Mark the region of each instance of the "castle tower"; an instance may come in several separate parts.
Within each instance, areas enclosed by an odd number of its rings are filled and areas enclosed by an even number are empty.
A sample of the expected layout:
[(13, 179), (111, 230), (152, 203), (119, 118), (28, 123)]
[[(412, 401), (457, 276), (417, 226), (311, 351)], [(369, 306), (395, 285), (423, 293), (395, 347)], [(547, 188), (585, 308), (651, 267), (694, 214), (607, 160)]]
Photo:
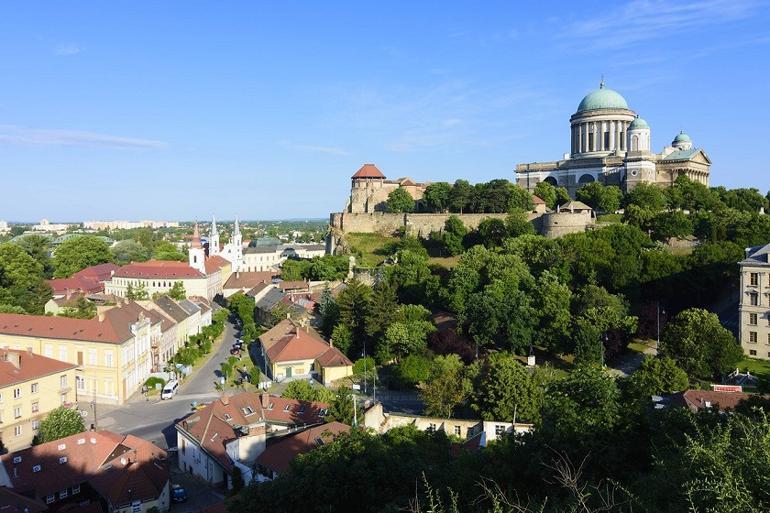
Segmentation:
[(220, 254), (220, 242), (218, 230), (216, 223), (215, 217), (212, 215), (212, 223), (209, 240), (209, 255), (212, 256)]
[(193, 268), (204, 274), (205, 274), (205, 252), (201, 243), (198, 224), (196, 221), (194, 229), (193, 237), (188, 256), (188, 263)]
[(353, 213), (365, 213), (374, 212), (376, 205), (388, 198), (386, 193), (382, 199), (383, 191), (383, 187), (386, 177), (374, 164), (364, 164), (351, 178), (351, 195), (349, 201), (347, 211)]

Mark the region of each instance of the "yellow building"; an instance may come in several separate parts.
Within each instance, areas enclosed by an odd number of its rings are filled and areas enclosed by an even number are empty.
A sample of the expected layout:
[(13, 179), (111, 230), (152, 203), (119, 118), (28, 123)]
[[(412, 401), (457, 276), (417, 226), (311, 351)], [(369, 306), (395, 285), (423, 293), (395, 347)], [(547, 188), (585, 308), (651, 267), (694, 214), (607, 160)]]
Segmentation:
[(259, 337), (260, 343), (266, 364), (268, 373), (273, 380), (282, 381), (287, 379), (313, 377), (325, 384), (329, 384), (334, 381), (352, 375), (352, 362), (340, 351), (329, 342), (325, 341), (313, 330), (308, 327), (303, 327), (287, 319), (280, 322), (276, 326)]
[(0, 314), (0, 347), (30, 351), (36, 354), (77, 365), (83, 371), (78, 373), (74, 384), (75, 400), (94, 400), (100, 403), (122, 404), (132, 393), (138, 391), (151, 372), (152, 362), (152, 345), (160, 342), (162, 320), (158, 314), (144, 309), (130, 301), (99, 313), (94, 319), (75, 319), (59, 317), (12, 314)]
[(40, 423), (49, 412), (60, 406), (74, 403), (75, 398), (74, 385), (76, 377), (76, 365), (52, 359), (23, 350), (0, 349), (0, 438), (8, 451), (15, 451), (29, 446), (37, 433)]

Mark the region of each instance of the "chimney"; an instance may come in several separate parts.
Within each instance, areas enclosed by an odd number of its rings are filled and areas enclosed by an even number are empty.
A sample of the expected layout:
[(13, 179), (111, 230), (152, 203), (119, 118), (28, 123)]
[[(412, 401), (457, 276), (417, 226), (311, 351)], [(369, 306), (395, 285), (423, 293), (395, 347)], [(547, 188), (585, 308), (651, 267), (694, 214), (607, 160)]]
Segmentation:
[(329, 345), (332, 349), (334, 347), (333, 344), (333, 339), (330, 338), (329, 341)]
[(13, 351), (8, 351), (6, 354), (6, 358), (4, 359), (10, 363), (17, 369), (19, 369), (21, 365), (20, 364), (20, 360), (21, 356), (19, 352)]
[(260, 393), (260, 399), (262, 408), (268, 408), (269, 406), (270, 401), (269, 394), (265, 392), (264, 391), (261, 395)]
[(223, 394), (220, 399), (221, 403), (226, 406), (229, 405), (229, 396), (225, 394)]

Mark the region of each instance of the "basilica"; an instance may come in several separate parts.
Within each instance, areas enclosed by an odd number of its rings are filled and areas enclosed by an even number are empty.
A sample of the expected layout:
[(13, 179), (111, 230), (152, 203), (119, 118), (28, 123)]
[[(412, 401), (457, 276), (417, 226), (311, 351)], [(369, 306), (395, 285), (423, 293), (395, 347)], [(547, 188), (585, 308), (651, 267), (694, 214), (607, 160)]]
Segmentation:
[(640, 183), (652, 183), (662, 186), (670, 186), (678, 176), (684, 175), (695, 181), (708, 185), (711, 161), (703, 150), (695, 147), (689, 136), (682, 131), (659, 154), (651, 150), (651, 129), (647, 122), (631, 109), (622, 95), (605, 86), (603, 79), (599, 87), (584, 97), (570, 120), (570, 153), (565, 153), (562, 159), (557, 161), (517, 164), (516, 169), (516, 183), (531, 192), (538, 182), (547, 181), (556, 186), (563, 186), (574, 196), (575, 191), (584, 184), (597, 181), (605, 185), (615, 185), (627, 192)]

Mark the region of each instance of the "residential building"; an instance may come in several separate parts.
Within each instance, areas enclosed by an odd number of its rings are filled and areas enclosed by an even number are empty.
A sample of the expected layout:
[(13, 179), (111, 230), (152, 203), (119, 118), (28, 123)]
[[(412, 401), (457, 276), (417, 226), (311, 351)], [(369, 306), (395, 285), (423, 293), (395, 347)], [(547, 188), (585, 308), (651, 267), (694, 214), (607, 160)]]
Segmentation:
[(85, 229), (97, 231), (106, 230), (114, 230), (123, 229), (125, 230), (141, 228), (150, 228), (154, 229), (165, 228), (179, 228), (179, 222), (157, 221), (150, 220), (136, 221), (136, 222), (121, 220), (114, 220), (112, 221), (87, 221), (83, 222), (83, 228)]
[(294, 258), (309, 259), (326, 255), (326, 246), (323, 244), (285, 244), (255, 245), (253, 243), (243, 251), (243, 264), (241, 269), (248, 272), (259, 272), (274, 271), (279, 269), (280, 265), (289, 258)]
[(766, 245), (747, 248), (745, 259), (739, 263), (740, 269), (739, 325), (739, 340), (744, 351), (748, 356), (766, 360), (770, 359), (770, 243)]
[(0, 512), (5, 513), (41, 513), (48, 510), (47, 506), (40, 501), (26, 497), (13, 491), (6, 487), (0, 485)]
[(64, 233), (73, 225), (64, 223), (52, 223), (46, 219), (42, 219), (39, 224), (34, 225), (30, 228), (34, 231), (41, 232), (45, 232)]
[(113, 272), (118, 270), (121, 267), (112, 263), (106, 263), (88, 267), (78, 272), (67, 278), (63, 278), (47, 280), (45, 281), (52, 289), (54, 298), (59, 298), (69, 296), (76, 293), (94, 294), (104, 291), (104, 283), (110, 280)]
[(264, 271), (256, 272), (241, 271), (237, 272), (233, 272), (223, 287), (223, 296), (227, 298), (238, 292), (248, 292), (258, 285), (272, 283), (274, 279), (278, 276), (278, 271)]
[(256, 460), (257, 475), (256, 480), (271, 480), (287, 470), (294, 459), (298, 456), (306, 453), (324, 444), (332, 441), (341, 434), (350, 432), (351, 426), (336, 421), (312, 427), (299, 432), (285, 436), (268, 445)]
[(275, 381), (290, 379), (314, 377), (326, 385), (334, 381), (352, 375), (352, 362), (330, 342), (325, 341), (317, 332), (308, 326), (303, 327), (289, 319), (285, 319), (259, 337), (260, 345), (266, 367), (266, 374)]
[(277, 397), (264, 393), (244, 392), (230, 396), (225, 395), (176, 423), (179, 466), (183, 471), (193, 474), (212, 484), (223, 484), (230, 489), (233, 469), (238, 466), (246, 483), (252, 480), (255, 461), (265, 448), (268, 437), (280, 436), (302, 428), (323, 423), (328, 406), (323, 403), (301, 401)]
[(150, 509), (155, 508), (160, 511), (168, 511), (170, 504), (170, 470), (166, 452), (151, 443), (131, 435), (123, 435), (107, 431), (81, 433), (0, 456), (0, 486), (5, 486), (14, 493), (28, 497), (47, 507), (49, 511), (102, 511), (112, 513), (148, 513)]
[(686, 407), (694, 412), (711, 410), (712, 411), (726, 412), (734, 410), (740, 403), (749, 399), (752, 395), (742, 392), (707, 390), (688, 390), (670, 395), (668, 403), (672, 406)]
[(75, 400), (74, 390), (77, 365), (52, 359), (24, 350), (1, 348), (0, 353), (0, 439), (8, 451), (13, 451), (29, 446), (37, 432), (41, 421), (53, 410), (60, 406), (74, 404)]
[(556, 186), (564, 186), (573, 197), (577, 189), (585, 184), (593, 182), (618, 186), (628, 192), (641, 182), (667, 187), (672, 185), (679, 175), (708, 186), (711, 161), (703, 150), (694, 147), (691, 138), (682, 131), (659, 154), (652, 151), (651, 130), (649, 124), (630, 109), (623, 95), (605, 86), (602, 80), (598, 89), (591, 92), (582, 99), (576, 111), (570, 118), (570, 152), (565, 154), (560, 161), (525, 163), (516, 165), (516, 183), (532, 193), (537, 183), (547, 181)]
[(153, 369), (153, 347), (159, 345), (162, 339), (163, 319), (154, 312), (146, 309), (134, 302), (119, 302), (116, 306), (99, 310), (97, 317), (92, 319), (76, 319), (61, 317), (9, 314), (0, 314), (0, 346), (23, 350), (77, 365), (81, 370), (75, 380), (76, 400), (94, 400), (101, 403), (121, 404), (132, 394), (139, 390)]
[(475, 419), (451, 419), (384, 411), (382, 404), (378, 402), (372, 405), (363, 412), (363, 420), (362, 425), (381, 434), (386, 432), (393, 428), (414, 425), (419, 431), (443, 431), (449, 436), (453, 436), (468, 441), (473, 441), (472, 445), (484, 447), (489, 443), (496, 441), (505, 435), (513, 433), (520, 434), (532, 431), (534, 428), (533, 424), (528, 423), (504, 421), (490, 421)]

